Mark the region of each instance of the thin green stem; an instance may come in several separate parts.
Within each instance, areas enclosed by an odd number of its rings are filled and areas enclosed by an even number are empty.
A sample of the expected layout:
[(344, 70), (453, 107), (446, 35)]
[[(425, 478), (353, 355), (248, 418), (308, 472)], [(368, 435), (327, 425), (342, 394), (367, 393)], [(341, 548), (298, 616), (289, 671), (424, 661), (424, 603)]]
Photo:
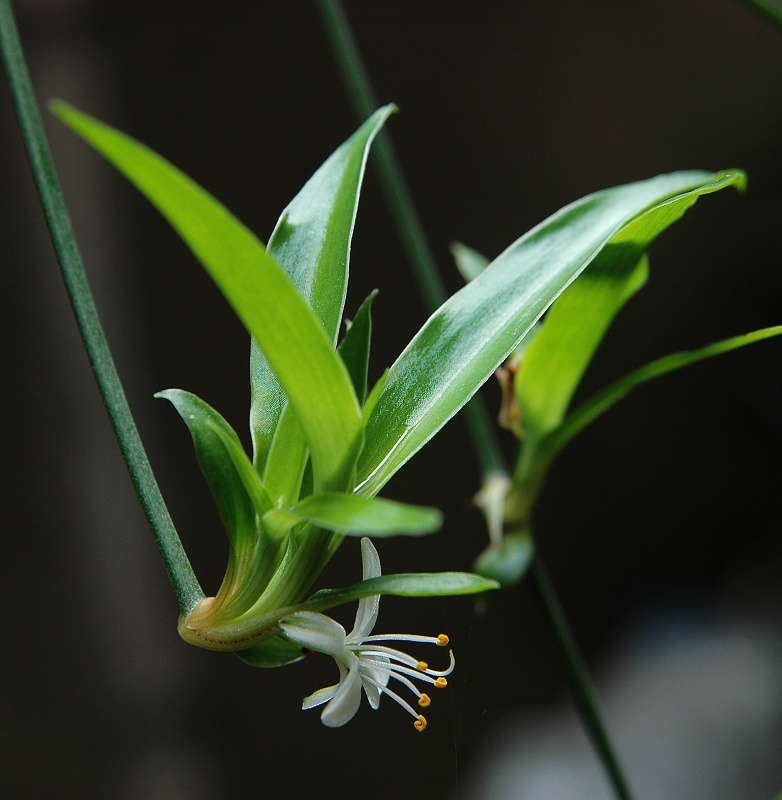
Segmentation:
[(740, 0), (741, 3), (746, 6), (762, 15), (764, 18), (782, 28), (782, 2), (779, 0)]
[(529, 569), (534, 590), (540, 599), (564, 661), (573, 697), (588, 734), (602, 762), (618, 800), (632, 800), (632, 795), (613, 748), (601, 713), (595, 691), (560, 602), (539, 554), (537, 548)]
[(123, 390), (98, 316), (57, 177), (24, 57), (9, 0), (0, 0), (0, 48), (20, 130), (64, 282), (92, 369), (132, 481), (154, 536), (183, 612), (191, 610), (203, 595), (166, 507), (145, 452)]
[[(421, 222), (405, 180), (389, 135), (384, 129), (377, 137), (372, 152), (394, 219), (410, 261), (424, 302), (429, 311), (433, 312), (448, 298)], [(378, 104), (367, 72), (343, 9), (339, 0), (318, 0), (318, 4), (330, 42), (358, 120), (363, 121), (374, 111)], [(476, 395), (465, 407), (464, 413), (485, 480), (490, 476), (507, 473), (502, 454), (486, 408), (480, 397)]]

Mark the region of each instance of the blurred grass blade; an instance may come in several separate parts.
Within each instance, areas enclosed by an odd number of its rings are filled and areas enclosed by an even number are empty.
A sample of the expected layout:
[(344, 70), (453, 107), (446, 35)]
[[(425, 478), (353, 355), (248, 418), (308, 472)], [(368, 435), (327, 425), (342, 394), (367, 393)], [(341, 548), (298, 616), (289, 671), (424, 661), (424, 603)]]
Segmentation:
[(304, 430), (312, 456), (315, 480), (322, 489), (341, 489), (347, 484), (361, 441), (361, 414), (347, 371), (333, 349), (333, 342), (299, 292), (256, 237), (212, 197), (172, 165), (145, 146), (59, 101), (51, 105), (55, 114), (113, 164), (159, 209), (202, 263), (246, 327), (259, 344), (294, 407)]
[(370, 498), (337, 493), (312, 495), (288, 509), (270, 511), (266, 516), (290, 517), (298, 521), (305, 521), (322, 528), (345, 534), (373, 536), (390, 536), (402, 534), (422, 535), (436, 531), (442, 525), (442, 514), (435, 508), (410, 505), (379, 498)]
[(361, 493), (372, 495), (460, 409), (512, 350), (557, 296), (611, 243), (632, 245), (643, 249), (654, 236), (681, 216), (700, 196), (732, 185), (743, 186), (744, 174), (736, 170), (719, 173), (691, 172), (675, 173), (599, 192), (569, 205), (514, 243), (474, 280), (454, 295), (432, 316), (390, 368), (388, 379), (368, 420), (365, 446), (359, 460), (358, 473)]
[(522, 412), (525, 436), (538, 438), (559, 425), (564, 417), (576, 388), (613, 319), (631, 296), (643, 286), (648, 274), (648, 261), (638, 250), (646, 244), (642, 242), (623, 245), (607, 245), (589, 266), (562, 294), (551, 307), (536, 336), (524, 353), (515, 378), (516, 395)]
[(485, 269), (490, 264), (490, 260), (477, 251), (459, 242), (455, 242), (450, 245), (450, 250), (454, 258), (456, 266), (466, 284), (478, 277)]
[[(268, 252), (282, 267), (322, 324), (333, 346), (336, 342), (343, 311), (347, 287), (351, 242), (362, 181), (369, 149), (378, 132), (395, 107), (388, 105), (378, 110), (324, 162), (283, 212), (269, 240)], [(262, 473), (278, 420), (284, 406), (284, 392), (257, 342), (252, 341), (250, 358), (251, 396), (250, 422), (256, 467)]]

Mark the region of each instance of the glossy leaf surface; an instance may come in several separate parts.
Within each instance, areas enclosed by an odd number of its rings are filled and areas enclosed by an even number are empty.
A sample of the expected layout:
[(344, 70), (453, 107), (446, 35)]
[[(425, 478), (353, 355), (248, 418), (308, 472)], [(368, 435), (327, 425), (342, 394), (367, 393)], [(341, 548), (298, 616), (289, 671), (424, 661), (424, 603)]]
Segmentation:
[[(284, 269), (293, 284), (310, 305), (334, 346), (339, 330), (347, 288), (351, 241), (366, 161), (371, 144), (382, 125), (395, 108), (387, 105), (377, 111), (324, 162), (283, 212), (269, 240), (268, 252)], [(284, 392), (257, 343), (253, 340), (250, 357), (251, 399), (250, 421), (257, 468), (262, 472), (266, 456), (284, 405)]]
[(557, 426), (564, 417), (573, 394), (611, 322), (628, 299), (643, 286), (648, 274), (647, 259), (639, 251), (646, 243), (641, 242), (627, 246), (607, 245), (588, 267), (562, 294), (551, 307), (538, 333), (525, 351), (515, 377), (516, 395), (522, 411), (525, 436), (538, 437)]
[(400, 503), (385, 499), (335, 493), (312, 495), (302, 500), (290, 509), (269, 511), (267, 516), (290, 517), (333, 531), (354, 535), (379, 536), (390, 536), (400, 534), (410, 534), (417, 535), (431, 533), (442, 525), (442, 514), (437, 509)]
[(264, 353), (298, 415), (310, 447), (316, 479), (323, 488), (342, 488), (346, 483), (361, 442), (361, 413), (346, 370), (333, 348), (333, 341), (300, 293), (256, 237), (211, 196), (171, 164), (140, 143), (60, 102), (52, 105), (55, 114), (113, 164), (159, 209), (202, 263)]
[(610, 243), (643, 247), (689, 208), (700, 196), (745, 181), (742, 172), (711, 173), (695, 172), (676, 173), (599, 192), (569, 205), (521, 238), (434, 313), (389, 370), (388, 379), (367, 422), (366, 443), (359, 461), (360, 492), (372, 495), (454, 415), (508, 355), (549, 305)]
[(256, 515), (271, 509), (271, 503), (258, 476), (233, 429), (218, 412), (194, 394), (178, 389), (161, 391), (156, 397), (170, 400), (186, 424), (191, 434), (199, 464), (216, 502), (221, 519), (228, 533), (234, 555), (239, 558), (253, 545), (256, 529)]

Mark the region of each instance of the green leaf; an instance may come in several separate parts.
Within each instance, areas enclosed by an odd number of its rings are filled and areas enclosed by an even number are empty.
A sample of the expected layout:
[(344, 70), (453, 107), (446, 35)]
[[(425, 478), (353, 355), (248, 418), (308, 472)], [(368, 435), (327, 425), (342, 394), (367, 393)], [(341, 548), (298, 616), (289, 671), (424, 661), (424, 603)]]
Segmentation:
[[(268, 252), (283, 268), (322, 324), (333, 346), (336, 342), (346, 296), (351, 240), (368, 152), (374, 138), (395, 107), (390, 105), (378, 110), (324, 162), (283, 212), (269, 240)], [(250, 422), (254, 445), (256, 467), (261, 473), (284, 403), (284, 393), (274, 373), (270, 370), (261, 347), (253, 340), (250, 357), (251, 397)]]
[(300, 606), (299, 610), (323, 610), (364, 597), (379, 595), (389, 595), (413, 597), (426, 596), (446, 596), (469, 595), (499, 588), (497, 581), (473, 574), (458, 572), (443, 572), (441, 573), (417, 573), (385, 575), (363, 581), (342, 589), (332, 590), (320, 590)]
[(241, 651), (236, 651), (236, 655), (243, 661), (252, 667), (271, 668), (283, 666), (299, 661), (305, 657), (305, 652), (300, 645), (277, 636), (275, 636), (252, 647)]
[(264, 353), (296, 411), (309, 444), (316, 483), (326, 489), (343, 489), (348, 482), (361, 442), (362, 422), (359, 407), (344, 365), (333, 349), (332, 335), (326, 332), (301, 294), (255, 236), (212, 197), (164, 159), (136, 141), (58, 101), (51, 106), (55, 114), (114, 165), (159, 209), (202, 263)]
[(450, 246), (450, 250), (454, 258), (458, 271), (466, 283), (468, 283), (480, 275), (490, 263), (490, 260), (477, 251), (459, 242), (453, 242)]
[(606, 246), (590, 265), (557, 299), (550, 309), (537, 335), (525, 351), (515, 377), (516, 395), (522, 410), (525, 436), (538, 438), (558, 425), (564, 417), (575, 390), (610, 324), (627, 300), (643, 286), (648, 274), (648, 262), (639, 251), (645, 243)]
[(325, 529), (345, 534), (373, 536), (389, 536), (401, 534), (421, 535), (438, 530), (442, 523), (442, 513), (433, 508), (410, 505), (379, 498), (370, 498), (346, 494), (320, 494), (309, 496), (290, 509), (270, 510), (265, 517), (272, 525), (281, 524), (284, 519), (291, 518), (294, 523), (305, 521)]
[(361, 306), (348, 328), (344, 337), (339, 346), (338, 351), (348, 369), (359, 403), (363, 405), (366, 397), (370, 347), (372, 327), (371, 318), (371, 306), (378, 293), (376, 289), (367, 298)]
[(198, 462), (216, 502), (219, 514), (230, 540), (232, 557), (238, 562), (242, 562), (251, 556), (256, 534), (256, 515), (260, 515), (271, 509), (271, 503), (258, 476), (245, 452), (235, 431), (218, 412), (194, 394), (179, 389), (170, 389), (157, 393), (156, 397), (169, 400), (187, 425), (192, 437)]
[(541, 442), (540, 453), (549, 462), (576, 435), (634, 389), (646, 382), (700, 361), (730, 352), (736, 349), (782, 334), (782, 326), (773, 326), (711, 344), (699, 349), (674, 353), (656, 360), (632, 372), (613, 383), (586, 401), (565, 419), (564, 423)]
[(595, 193), (563, 209), (514, 243), (474, 280), (454, 295), (430, 318), (391, 367), (387, 381), (368, 420), (365, 445), (358, 464), (359, 492), (371, 496), (467, 402), (512, 350), (557, 296), (610, 244), (631, 244), (643, 250), (650, 240), (684, 213), (702, 195), (745, 182), (743, 172), (730, 171), (716, 174), (701, 172), (676, 173)]
[(187, 617), (180, 618), (179, 631), (185, 641), (209, 649), (221, 651), (238, 651), (237, 643), (242, 642), (242, 650), (268, 639), (279, 631), (278, 624), (281, 619), (299, 611), (322, 611), (366, 597), (381, 595), (391, 595), (412, 597), (469, 595), (500, 588), (496, 581), (475, 574), (456, 572), (437, 573), (392, 574), (369, 579), (341, 589), (319, 591), (302, 603), (279, 608), (259, 615), (251, 609), (244, 618), (235, 619), (228, 623), (213, 627), (202, 627), (189, 622)]
[(295, 410), (287, 403), (278, 421), (267, 457), (263, 478), (264, 484), (275, 506), (288, 505), (298, 500), (309, 451), (305, 434)]
[(534, 556), (534, 542), (528, 531), (519, 531), (505, 534), (500, 544), (486, 549), (477, 559), (475, 565), (476, 572), (484, 576), (495, 580), (504, 588), (509, 588), (518, 583), (527, 571)]

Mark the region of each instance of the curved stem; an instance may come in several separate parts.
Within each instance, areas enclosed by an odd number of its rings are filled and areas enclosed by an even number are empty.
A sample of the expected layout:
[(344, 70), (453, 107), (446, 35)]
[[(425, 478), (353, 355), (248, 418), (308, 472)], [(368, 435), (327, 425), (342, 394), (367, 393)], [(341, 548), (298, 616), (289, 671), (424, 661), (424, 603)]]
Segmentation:
[(607, 732), (595, 691), (556, 592), (536, 548), (529, 572), (533, 587), (540, 600), (564, 661), (573, 697), (588, 734), (602, 762), (618, 800), (632, 800), (629, 785), (622, 771)]
[(152, 531), (177, 596), (180, 609), (186, 614), (203, 597), (203, 593), (185, 553), (155, 479), (130, 410), (99, 319), (57, 177), (24, 57), (9, 0), (0, 0), (0, 48), (20, 130), (64, 282), (91, 367), (132, 481)]

